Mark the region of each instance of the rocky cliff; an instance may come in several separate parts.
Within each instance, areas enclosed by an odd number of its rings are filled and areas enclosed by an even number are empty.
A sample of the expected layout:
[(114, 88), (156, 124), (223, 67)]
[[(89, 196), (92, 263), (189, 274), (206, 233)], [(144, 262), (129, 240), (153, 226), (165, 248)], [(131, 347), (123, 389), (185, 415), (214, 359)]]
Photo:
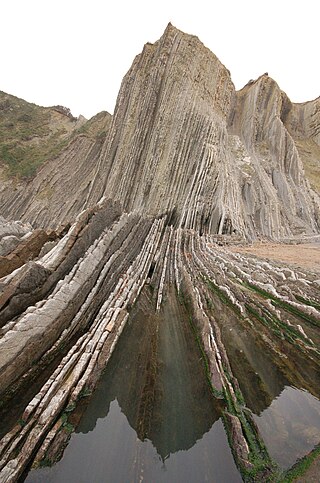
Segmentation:
[(320, 97), (312, 101), (300, 104), (289, 103), (288, 108), (284, 117), (284, 124), (293, 138), (304, 165), (306, 175), (312, 186), (319, 194), (320, 190), (320, 140), (319, 132), (320, 116)]
[[(316, 235), (319, 231), (319, 197), (305, 178), (303, 162), (310, 161), (307, 153), (311, 150), (311, 164), (318, 162), (319, 136), (319, 101), (294, 105), (267, 74), (236, 92), (227, 69), (196, 37), (184, 34), (169, 24), (162, 38), (153, 45), (147, 44), (123, 80), (114, 115), (100, 114), (74, 132), (63, 151), (40, 166), (35, 177), (28, 181), (4, 179), (0, 193), (0, 215), (21, 221), (0, 220), (0, 380), (1, 407), (0, 480), (8, 482), (17, 481), (29, 465), (57, 457), (70, 432), (66, 421), (95, 386), (114, 349), (116, 343), (142, 290), (150, 311), (157, 314), (158, 321), (169, 297), (177, 296), (195, 332), (214, 397), (222, 400), (222, 415), (235, 460), (246, 481), (266, 481), (279, 475), (252, 414), (267, 406), (287, 383), (319, 397), (319, 325), (320, 321), (319, 272), (268, 261), (229, 250), (228, 244), (263, 237), (277, 239)], [(141, 403), (153, 405), (151, 391)], [(157, 375), (153, 360), (152, 368), (151, 381)]]
[[(147, 44), (141, 55), (136, 58), (121, 87), (113, 120), (100, 161), (100, 171), (105, 173), (104, 192), (119, 200), (126, 210), (138, 209), (153, 214), (170, 213), (175, 226), (192, 228), (204, 233), (236, 233), (248, 238), (260, 235), (275, 238), (303, 233), (315, 233), (318, 227), (319, 202), (306, 184), (302, 165), (297, 148), (282, 119), (287, 99), (273, 80), (265, 75), (236, 94), (229, 72), (211, 52), (195, 37), (188, 36), (169, 25), (161, 40), (153, 45)], [(93, 187), (102, 190), (98, 181)]]

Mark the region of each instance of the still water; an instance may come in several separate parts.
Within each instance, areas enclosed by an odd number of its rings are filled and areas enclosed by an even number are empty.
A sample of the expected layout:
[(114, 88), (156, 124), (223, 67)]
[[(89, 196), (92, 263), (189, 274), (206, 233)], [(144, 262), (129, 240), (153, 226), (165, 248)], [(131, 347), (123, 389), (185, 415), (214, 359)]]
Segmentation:
[[(241, 482), (241, 477), (235, 465), (221, 418), (222, 403), (211, 396), (204, 374), (204, 370), (188, 319), (188, 315), (177, 300), (174, 293), (170, 293), (159, 314), (155, 314), (149, 291), (145, 289), (134, 309), (98, 387), (88, 402), (76, 431), (72, 436), (61, 460), (51, 467), (31, 471), (26, 479), (28, 483), (43, 482), (47, 483), (156, 482), (213, 482), (226, 483)], [(288, 366), (287, 359), (279, 361), (272, 352), (266, 350), (257, 337), (240, 324), (236, 318), (221, 307), (219, 318), (223, 340), (240, 386), (271, 457), (283, 470), (291, 467), (298, 459), (307, 454), (320, 442), (320, 401), (300, 385), (302, 380), (316, 395), (319, 388), (319, 372), (297, 352), (293, 354), (295, 367)]]
[(174, 295), (170, 294), (159, 315), (154, 314), (146, 289), (136, 306), (95, 393), (90, 400), (76, 431), (72, 436), (61, 460), (52, 467), (30, 471), (26, 482), (66, 483), (113, 482), (209, 482), (230, 483), (242, 481), (233, 459), (221, 418), (221, 404), (212, 397), (205, 379), (203, 366), (186, 314)]
[(320, 401), (306, 391), (300, 390), (293, 387), (285, 387), (279, 396), (272, 401), (271, 405), (267, 408), (258, 416), (254, 416), (260, 432), (269, 451), (270, 456), (284, 469), (290, 468), (296, 461), (310, 452), (320, 441)]

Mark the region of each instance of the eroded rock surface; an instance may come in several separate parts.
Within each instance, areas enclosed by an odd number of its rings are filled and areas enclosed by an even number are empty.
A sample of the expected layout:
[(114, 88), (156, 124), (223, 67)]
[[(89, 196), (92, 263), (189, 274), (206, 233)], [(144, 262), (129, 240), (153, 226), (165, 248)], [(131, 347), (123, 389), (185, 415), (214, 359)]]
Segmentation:
[(147, 44), (141, 55), (136, 58), (121, 87), (114, 117), (100, 162), (100, 171), (107, 175), (95, 181), (94, 186), (103, 193), (103, 179), (105, 192), (118, 199), (127, 210), (138, 209), (157, 215), (166, 212), (172, 212), (172, 222), (176, 225), (208, 233), (236, 233), (247, 238), (262, 236), (279, 238), (304, 232), (313, 233), (317, 231), (319, 220), (319, 198), (310, 189), (305, 181), (302, 163), (295, 143), (283, 121), (289, 101), (272, 79), (265, 75), (236, 93), (228, 71), (210, 51), (195, 37), (188, 36), (169, 25), (162, 38), (154, 45)]
[(171, 212), (171, 222), (176, 226), (195, 229), (203, 233), (237, 234), (248, 239), (260, 237), (282, 238), (303, 233), (315, 233), (319, 228), (319, 197), (305, 180), (302, 158), (315, 189), (315, 172), (311, 165), (318, 162), (319, 136), (319, 100), (304, 104), (293, 104), (268, 75), (264, 75), (236, 92), (228, 70), (196, 37), (185, 34), (169, 24), (161, 39), (154, 44), (146, 44), (141, 54), (137, 56), (123, 81), (112, 120), (99, 117), (92, 123), (99, 125), (99, 137), (88, 137), (91, 128), (73, 140), (57, 159), (48, 161), (29, 186), (18, 186), (15, 192), (9, 193), (6, 185), (0, 194), (0, 208), (5, 215), (28, 221), (43, 227), (73, 220), (80, 209), (92, 206), (104, 195), (119, 201), (127, 212), (136, 210), (155, 216)]

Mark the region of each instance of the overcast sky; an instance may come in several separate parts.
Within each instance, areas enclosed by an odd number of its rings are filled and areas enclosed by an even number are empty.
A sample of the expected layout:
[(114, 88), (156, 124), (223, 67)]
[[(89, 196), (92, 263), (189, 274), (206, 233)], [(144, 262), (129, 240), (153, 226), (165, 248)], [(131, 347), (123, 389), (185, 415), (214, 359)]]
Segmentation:
[(0, 43), (1, 47), (0, 68), (0, 90), (4, 91), (40, 105), (51, 105), (60, 104), (69, 107), (74, 115), (82, 114), (88, 118), (102, 110), (107, 110), (112, 113), (122, 78), (130, 66), (135, 55), (141, 52), (144, 43), (156, 41), (162, 34), (169, 21), (181, 30), (198, 36), (203, 43), (218, 56), (221, 61), (231, 72), (232, 79), (237, 89), (267, 71), (295, 103), (314, 99), (320, 95), (319, 36), (320, 0), (240, 0), (194, 0), (190, 1), (162, 0), (155, 2), (148, 0), (0, 0)]

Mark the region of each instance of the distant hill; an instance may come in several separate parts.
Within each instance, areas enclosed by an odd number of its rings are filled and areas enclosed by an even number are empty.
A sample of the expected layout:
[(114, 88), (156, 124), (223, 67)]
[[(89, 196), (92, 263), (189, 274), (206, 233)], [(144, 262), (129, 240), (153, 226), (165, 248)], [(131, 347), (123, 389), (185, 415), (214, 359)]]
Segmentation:
[(78, 118), (74, 117), (68, 108), (61, 106), (41, 107), (1, 91), (0, 92), (0, 165), (5, 178), (15, 178), (19, 180), (30, 180), (36, 175), (37, 171), (45, 162), (58, 156), (67, 146), (69, 142), (77, 134), (84, 134), (90, 137), (101, 136), (104, 131), (103, 121), (108, 113), (100, 113), (88, 122), (82, 115)]

